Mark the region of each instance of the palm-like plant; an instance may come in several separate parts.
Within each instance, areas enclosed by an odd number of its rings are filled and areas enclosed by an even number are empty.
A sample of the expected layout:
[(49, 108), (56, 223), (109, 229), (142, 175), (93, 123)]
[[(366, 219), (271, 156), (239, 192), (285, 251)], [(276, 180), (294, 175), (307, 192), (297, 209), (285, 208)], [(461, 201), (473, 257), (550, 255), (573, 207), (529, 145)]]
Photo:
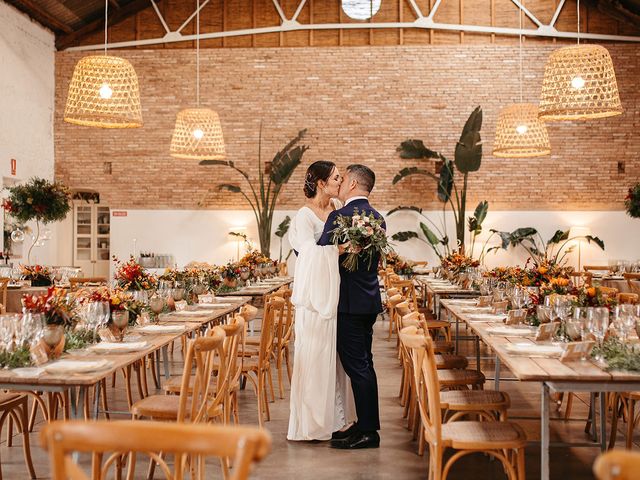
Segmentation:
[[(459, 249), (464, 254), (465, 240), (465, 227), (467, 227), (466, 206), (469, 174), (480, 169), (482, 156), (482, 145), (480, 135), (480, 131), (482, 124), (482, 112), (481, 107), (476, 107), (466, 122), (459, 140), (456, 145), (454, 161), (449, 160), (441, 153), (430, 149), (425, 146), (422, 140), (412, 139), (404, 141), (397, 149), (403, 159), (438, 161), (443, 163), (441, 169), (437, 174), (420, 167), (406, 167), (399, 171), (392, 181), (394, 185), (403, 179), (413, 175), (424, 175), (436, 181), (438, 198), (444, 203), (443, 208), (448, 204), (451, 208), (456, 226), (456, 236)], [(481, 232), (481, 227), (488, 209), (488, 203), (484, 201), (477, 206), (473, 217), (469, 218), (468, 228), (475, 243), (475, 237)], [(442, 252), (435, 248), (438, 244), (448, 251), (448, 238), (446, 234), (446, 227), (443, 221), (443, 229), (439, 237), (422, 222), (420, 226), (428, 241), (440, 257)], [(463, 182), (460, 189), (455, 180), (455, 170), (463, 175)], [(417, 238), (417, 232), (400, 232), (403, 237)], [(401, 207), (393, 211), (405, 209), (416, 210), (418, 207)]]
[[(282, 248), (283, 238), (289, 230), (291, 221), (291, 217), (287, 215), (283, 221), (279, 224), (276, 230), (275, 235), (280, 239), (279, 252), (279, 257), (278, 261), (282, 263)], [(291, 250), (285, 259), (288, 259), (291, 252)]]
[(303, 129), (281, 150), (273, 157), (272, 161), (267, 164), (264, 170), (261, 157), (262, 124), (260, 128), (258, 151), (258, 178), (255, 185), (247, 172), (239, 167), (233, 161), (221, 160), (202, 160), (199, 165), (224, 165), (240, 173), (250, 189), (245, 192), (239, 184), (224, 183), (217, 186), (218, 190), (241, 194), (250, 205), (254, 213), (258, 229), (261, 253), (269, 257), (273, 215), (278, 197), (282, 188), (289, 180), (293, 172), (301, 162), (303, 156), (309, 147), (305, 145), (298, 145), (308, 130)]

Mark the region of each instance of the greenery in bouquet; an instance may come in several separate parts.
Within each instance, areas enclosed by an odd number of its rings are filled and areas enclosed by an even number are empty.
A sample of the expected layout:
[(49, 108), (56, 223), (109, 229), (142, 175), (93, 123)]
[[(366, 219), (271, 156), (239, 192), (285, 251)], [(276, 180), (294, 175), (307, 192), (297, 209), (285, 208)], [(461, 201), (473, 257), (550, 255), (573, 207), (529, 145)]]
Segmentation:
[(355, 206), (353, 216), (338, 215), (333, 224), (337, 226), (332, 230), (333, 242), (336, 246), (350, 241), (350, 250), (342, 262), (342, 266), (351, 271), (357, 271), (360, 258), (367, 261), (370, 270), (375, 255), (379, 255), (385, 263), (386, 254), (392, 251), (386, 232), (382, 225), (385, 220), (367, 214), (364, 210), (360, 211)]
[(483, 276), (487, 278), (497, 279), (495, 280), (507, 282), (513, 285), (520, 285), (524, 284), (524, 280), (526, 276), (526, 271), (522, 268), (518, 266), (513, 267), (497, 267), (484, 273)]
[(47, 223), (63, 220), (71, 209), (69, 189), (59, 182), (53, 182), (40, 178), (31, 178), (28, 182), (8, 188), (9, 196), (3, 203), (3, 208), (22, 224), (32, 220)]
[(167, 268), (158, 278), (159, 281), (165, 281), (176, 282), (176, 281), (180, 282), (185, 280), (185, 271), (174, 268)]
[(459, 252), (455, 252), (441, 259), (441, 264), (442, 268), (451, 272), (457, 275), (463, 271), (468, 268), (474, 268), (479, 266), (479, 261), (467, 256)]
[(222, 284), (217, 288), (216, 293), (220, 294), (223, 293), (228, 293), (235, 292), (239, 290), (239, 288), (237, 285), (233, 286), (225, 284)]
[[(392, 267), (395, 273), (399, 275), (409, 275), (413, 274), (413, 268), (414, 264), (410, 261), (399, 255), (394, 251), (389, 251), (385, 257), (387, 267)], [(381, 267), (384, 262), (381, 257), (380, 263)]]
[(223, 279), (232, 280), (239, 278), (241, 271), (239, 264), (234, 262), (230, 262), (220, 268), (221, 275)]
[(66, 328), (73, 329), (77, 322), (77, 305), (73, 297), (67, 294), (65, 290), (54, 287), (49, 287), (46, 294), (38, 295), (23, 294), (22, 303), (25, 309), (30, 312), (42, 314), (47, 325), (62, 325)]
[(130, 256), (129, 260), (125, 262), (119, 261), (114, 255), (114, 260), (116, 263), (116, 271), (114, 277), (118, 286), (125, 290), (149, 290), (157, 287), (157, 279), (151, 275), (137, 262), (133, 256)]
[(636, 185), (629, 189), (628, 193), (625, 199), (625, 207), (628, 215), (634, 218), (640, 218), (640, 183), (637, 183)]
[(20, 269), (21, 275), (25, 280), (29, 280), (33, 286), (47, 286), (51, 285), (51, 279), (52, 271), (49, 267), (41, 265), (20, 265)]

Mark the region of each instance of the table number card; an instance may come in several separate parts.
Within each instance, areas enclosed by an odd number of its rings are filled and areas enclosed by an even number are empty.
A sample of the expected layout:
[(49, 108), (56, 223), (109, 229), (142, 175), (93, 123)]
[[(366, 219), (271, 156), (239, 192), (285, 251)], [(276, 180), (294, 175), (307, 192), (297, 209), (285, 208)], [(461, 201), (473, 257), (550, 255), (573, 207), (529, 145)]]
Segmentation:
[(118, 341), (112, 331), (108, 328), (102, 328), (98, 330), (98, 334), (102, 342), (113, 343)]
[(557, 329), (559, 325), (558, 323), (548, 323), (546, 324), (541, 324), (538, 329), (535, 339), (537, 341), (551, 340)]
[(30, 355), (31, 359), (36, 366), (41, 366), (49, 361), (48, 353), (46, 347), (40, 341), (30, 348)]
[(210, 294), (200, 294), (202, 295), (198, 295), (198, 303), (203, 304), (210, 304), (214, 303), (214, 299), (215, 299), (214, 295)]
[(527, 313), (527, 309), (515, 309), (507, 312), (508, 314), (507, 318), (504, 322), (508, 325), (512, 325), (521, 324), (525, 322)]
[(175, 303), (175, 307), (176, 311), (181, 311), (185, 310), (187, 306), (187, 302), (184, 300), (180, 300), (182, 301), (176, 301)]
[(508, 304), (508, 301), (503, 301), (501, 302), (494, 302), (492, 306), (493, 308), (492, 313), (496, 314), (505, 313), (506, 313), (506, 309)]
[(566, 349), (560, 358), (561, 361), (568, 361), (579, 360), (588, 357), (592, 350), (595, 344), (595, 341), (586, 341), (582, 342), (571, 342), (566, 345)]

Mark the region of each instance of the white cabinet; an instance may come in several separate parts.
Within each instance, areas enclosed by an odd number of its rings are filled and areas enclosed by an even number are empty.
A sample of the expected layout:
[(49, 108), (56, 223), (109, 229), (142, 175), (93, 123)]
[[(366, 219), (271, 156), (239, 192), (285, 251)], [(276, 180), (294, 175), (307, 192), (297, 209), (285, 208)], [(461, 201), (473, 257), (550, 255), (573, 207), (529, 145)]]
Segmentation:
[(110, 212), (109, 207), (98, 204), (89, 204), (85, 202), (74, 203), (74, 243), (73, 247), (74, 255), (74, 266), (82, 268), (84, 276), (91, 277), (99, 276), (104, 277), (109, 277), (110, 255)]

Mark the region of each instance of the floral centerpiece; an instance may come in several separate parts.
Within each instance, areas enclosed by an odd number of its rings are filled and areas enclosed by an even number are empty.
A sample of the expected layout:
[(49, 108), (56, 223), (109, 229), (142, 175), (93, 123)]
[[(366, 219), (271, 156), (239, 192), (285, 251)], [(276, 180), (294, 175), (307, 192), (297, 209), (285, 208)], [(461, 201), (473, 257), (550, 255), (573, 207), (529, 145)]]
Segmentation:
[(461, 273), (468, 268), (474, 268), (479, 266), (479, 261), (474, 259), (459, 252), (456, 252), (442, 258), (441, 263), (442, 268), (450, 272), (455, 276), (459, 275)]
[[(414, 264), (410, 261), (399, 255), (394, 251), (389, 251), (385, 257), (386, 261), (386, 265), (392, 267), (395, 273), (399, 275), (409, 275), (413, 274), (413, 268)], [(381, 264), (383, 263), (381, 258)]]
[(634, 218), (640, 218), (640, 183), (637, 183), (636, 185), (629, 189), (628, 193), (625, 199), (625, 207), (628, 215)]
[(131, 294), (119, 287), (113, 288), (103, 287), (92, 289), (81, 289), (76, 293), (76, 297), (81, 304), (92, 302), (105, 302), (109, 303), (110, 313), (117, 312), (127, 311), (129, 316), (129, 325), (135, 325), (139, 316), (144, 312), (147, 307), (142, 303), (134, 299)]
[(159, 281), (177, 282), (176, 281), (180, 282), (185, 280), (185, 272), (182, 270), (174, 268), (167, 268), (158, 278)]
[(23, 295), (22, 302), (25, 309), (30, 312), (42, 314), (47, 325), (60, 325), (66, 328), (73, 328), (77, 322), (77, 306), (73, 299), (68, 296), (65, 290), (54, 287), (50, 287), (46, 294), (38, 295), (31, 295), (29, 294)]
[(51, 279), (52, 271), (50, 267), (39, 265), (21, 265), (20, 268), (21, 272), (21, 276), (26, 280), (30, 281), (32, 286), (50, 286), (52, 282)]
[(616, 297), (604, 294), (600, 288), (596, 286), (582, 286), (573, 288), (570, 292), (573, 298), (573, 305), (580, 307), (606, 307), (611, 311), (618, 303)]
[(337, 246), (346, 242), (350, 243), (349, 251), (342, 262), (342, 266), (352, 272), (357, 270), (360, 258), (366, 260), (370, 270), (375, 254), (380, 255), (384, 265), (386, 261), (386, 254), (392, 251), (383, 224), (384, 220), (367, 214), (364, 210), (360, 211), (355, 207), (353, 216), (338, 215), (333, 223), (337, 226), (332, 230), (333, 236), (333, 243)]
[(483, 276), (487, 278), (497, 279), (495, 280), (507, 282), (513, 285), (523, 285), (525, 280), (526, 275), (526, 271), (522, 268), (518, 266), (513, 267), (497, 267), (484, 273)]
[(234, 288), (237, 287), (237, 281), (239, 277), (241, 272), (241, 268), (238, 264), (233, 262), (229, 262), (228, 264), (220, 268), (220, 273), (223, 280), (224, 285), (230, 288)]
[(36, 236), (28, 252), (27, 259), (29, 263), (32, 249), (40, 238), (40, 222), (45, 224), (63, 220), (71, 209), (70, 198), (71, 198), (69, 189), (59, 182), (53, 182), (40, 178), (32, 178), (26, 183), (9, 187), (9, 197), (3, 201), (2, 207), (21, 224), (36, 220)]
[(118, 286), (125, 290), (148, 290), (156, 288), (157, 284), (156, 278), (151, 275), (131, 256), (128, 261), (124, 262), (118, 261), (116, 257), (113, 258), (116, 263), (116, 268), (115, 279)]
[[(526, 286), (540, 287), (550, 283), (560, 288), (568, 287), (569, 283), (570, 273), (574, 270), (573, 267), (562, 266), (558, 263), (546, 261), (536, 264), (533, 260), (528, 259), (525, 265), (526, 272), (522, 283)], [(562, 293), (560, 291), (555, 293)]]

